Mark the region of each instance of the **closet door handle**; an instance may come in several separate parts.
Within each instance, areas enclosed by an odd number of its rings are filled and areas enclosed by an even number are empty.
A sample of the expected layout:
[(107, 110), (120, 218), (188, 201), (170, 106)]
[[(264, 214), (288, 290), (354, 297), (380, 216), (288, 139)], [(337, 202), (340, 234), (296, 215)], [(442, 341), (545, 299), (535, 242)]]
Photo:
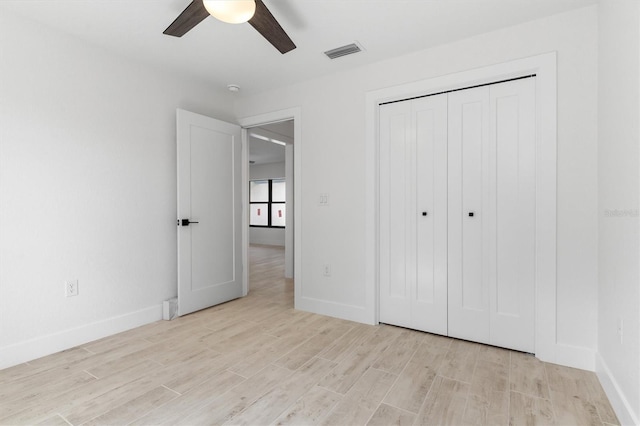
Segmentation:
[(470, 217), (474, 217), (475, 213), (473, 212), (469, 212), (468, 215)]
[(422, 216), (427, 216), (428, 213), (425, 211), (423, 211), (422, 214)]

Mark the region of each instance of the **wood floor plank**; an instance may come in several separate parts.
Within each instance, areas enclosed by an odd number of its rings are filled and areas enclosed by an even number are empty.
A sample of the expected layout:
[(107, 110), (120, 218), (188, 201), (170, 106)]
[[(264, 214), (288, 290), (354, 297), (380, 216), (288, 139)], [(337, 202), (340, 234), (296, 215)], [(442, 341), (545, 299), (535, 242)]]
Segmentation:
[(251, 322), (242, 320), (231, 324), (218, 330), (213, 331), (202, 337), (201, 342), (214, 350), (218, 347), (220, 350), (220, 343), (227, 340), (243, 334), (242, 333), (255, 329), (255, 325)]
[(595, 425), (601, 426), (602, 422), (599, 416), (596, 408), (587, 398), (576, 395), (572, 395), (561, 392), (551, 391), (551, 399), (557, 424), (562, 425), (588, 426)]
[(509, 421), (509, 391), (495, 391), (497, 390), (486, 391), (481, 395), (476, 394), (471, 390), (468, 398), (466, 407), (463, 418), (463, 424), (468, 425), (507, 425)]
[(202, 352), (200, 357), (194, 358), (184, 362), (170, 365), (169, 369), (175, 370), (179, 372), (178, 374), (168, 377), (161, 381), (163, 385), (181, 394), (183, 394), (222, 374), (233, 361), (231, 355), (223, 355), (212, 352)]
[(448, 352), (446, 347), (433, 347), (422, 343), (415, 352), (384, 401), (386, 404), (394, 406), (413, 413), (417, 414), (425, 399), (432, 385), (440, 366), (444, 360)]
[(334, 327), (328, 327), (311, 337), (306, 341), (290, 351), (275, 362), (275, 364), (292, 370), (296, 370), (309, 361), (335, 340), (341, 337), (353, 327), (346, 322), (337, 322)]
[(76, 347), (45, 357), (40, 358), (29, 362), (29, 365), (36, 371), (43, 371), (52, 369), (63, 366), (73, 365), (86, 359), (91, 357), (93, 354), (81, 347)]
[(584, 415), (584, 410), (591, 411), (591, 407), (595, 408), (597, 414), (597, 418), (604, 422), (612, 424), (619, 424), (617, 417), (613, 411), (599, 382), (595, 373), (548, 363), (544, 364), (548, 379), (554, 405), (558, 414), (558, 422), (562, 419), (561, 411), (556, 407), (569, 405), (576, 408), (574, 414), (580, 418)]
[[(276, 327), (269, 330), (267, 334), (280, 338), (293, 334), (303, 334), (308, 335), (311, 333), (315, 334), (324, 324), (327, 320), (326, 317), (314, 314), (304, 316), (296, 315), (296, 320), (285, 322)], [(335, 318), (330, 320), (335, 321)]]
[(302, 334), (295, 334), (281, 338), (272, 337), (267, 343), (262, 346), (260, 350), (250, 355), (244, 357), (228, 369), (245, 377), (250, 377), (268, 365), (274, 362), (307, 340), (309, 338)]
[(336, 404), (342, 400), (342, 396), (318, 386), (315, 386), (300, 398), (279, 416), (274, 423), (276, 425), (297, 425), (301, 424), (308, 425), (313, 425), (317, 424), (326, 417)]
[[(111, 351), (123, 346), (127, 345), (129, 341), (140, 340), (144, 340), (143, 332), (141, 330), (155, 326), (160, 322), (153, 322), (155, 323), (148, 324), (129, 331), (130, 332), (124, 332), (109, 336), (90, 342), (80, 346), (85, 350), (93, 354), (99, 354), (103, 352)], [(148, 344), (152, 343), (147, 341)]]
[(213, 343), (209, 343), (209, 347), (214, 350), (221, 353), (229, 353), (248, 346), (256, 344), (256, 338), (260, 339), (259, 345), (263, 345), (273, 340), (273, 337), (266, 334), (257, 334), (254, 328), (252, 327), (227, 338), (223, 338)]
[(581, 370), (560, 366), (548, 363), (544, 363), (550, 390), (556, 392), (563, 393), (567, 395), (580, 396), (586, 399), (589, 399), (590, 395), (588, 383), (588, 376)]
[(0, 370), (0, 385), (8, 385), (15, 380), (20, 380), (37, 373), (39, 369), (27, 363), (23, 363), (15, 366)]
[[(93, 398), (77, 403), (72, 404), (66, 409), (60, 412), (66, 420), (73, 424), (83, 424), (110, 411), (114, 407), (118, 407), (138, 398), (161, 385), (161, 381), (156, 376), (152, 374), (124, 384), (108, 392), (100, 394)], [(136, 418), (130, 418), (131, 422)]]
[(482, 346), (479, 351), (475, 369), (471, 378), (470, 394), (464, 416), (464, 423), (469, 424), (479, 425), (488, 424), (507, 424), (509, 415), (509, 381), (510, 351), (489, 346)]
[(88, 383), (96, 381), (95, 377), (83, 371), (70, 373), (65, 371), (64, 368), (57, 368), (52, 370), (47, 370), (45, 374), (33, 376), (36, 380), (27, 380), (18, 386), (14, 383), (11, 387), (5, 387), (0, 393), (4, 394), (0, 398), (2, 402), (0, 406), (0, 416), (4, 417), (16, 412), (22, 407), (37, 405), (39, 400), (45, 399), (49, 395), (54, 395), (62, 393), (69, 389), (74, 389), (82, 386)]
[(475, 368), (472, 374), (471, 381), (471, 392), (479, 396), (490, 396), (492, 392), (496, 391), (505, 392), (509, 391), (509, 381), (510, 351), (489, 346), (483, 346), (479, 350)]
[(586, 371), (581, 371), (586, 377), (584, 382), (589, 392), (591, 402), (594, 404), (602, 421), (611, 425), (619, 425), (621, 424), (614, 411), (595, 373)]
[(174, 322), (174, 326), (158, 332), (146, 336), (145, 340), (154, 343), (158, 343), (165, 342), (172, 339), (177, 335), (186, 336), (192, 336), (197, 333), (200, 334), (209, 334), (210, 330), (206, 330), (201, 322), (196, 320), (196, 317), (193, 316), (181, 318)]
[(343, 360), (363, 342), (374, 335), (376, 328), (373, 326), (361, 324), (355, 324), (351, 330), (347, 333), (327, 346), (327, 348), (320, 353), (319, 356), (325, 359), (339, 363)]
[(402, 330), (393, 343), (375, 362), (373, 365), (374, 368), (392, 373), (397, 375), (400, 374), (422, 342), (424, 341), (424, 333), (420, 333), (412, 330)]
[(188, 415), (207, 405), (223, 395), (233, 388), (246, 380), (245, 378), (229, 371), (222, 371), (208, 381), (201, 383), (201, 386), (195, 387), (178, 397), (154, 409), (147, 414), (135, 420), (132, 424), (141, 426), (145, 425), (170, 424), (178, 424)]
[(556, 423), (552, 404), (550, 400), (536, 397), (531, 395), (511, 391), (510, 394), (510, 425), (555, 425)]
[(139, 396), (111, 409), (105, 413), (95, 418), (88, 422), (84, 423), (85, 426), (110, 425), (122, 424), (128, 422), (132, 419), (136, 419), (143, 416), (154, 409), (178, 397), (179, 394), (163, 386), (159, 386)]
[(389, 390), (396, 379), (397, 375), (379, 370), (370, 368), (354, 385), (324, 420), (321, 424), (328, 425), (344, 424), (349, 425), (364, 425), (376, 411), (382, 400)]
[[(229, 420), (244, 410), (252, 403), (293, 374), (290, 370), (279, 367), (273, 365), (269, 365), (259, 372), (233, 388), (228, 392), (203, 407), (189, 414), (176, 424), (194, 425), (207, 424), (221, 424)], [(175, 424), (169, 421), (167, 424)]]
[(85, 367), (86, 371), (99, 379), (107, 377), (116, 374), (121, 371), (128, 369), (132, 366), (139, 364), (140, 362), (149, 359), (143, 352), (143, 350), (152, 346), (153, 344), (142, 341), (143, 344), (136, 347), (141, 348), (136, 351), (119, 356), (107, 356), (103, 355), (110, 352), (106, 352), (97, 355), (92, 359), (90, 363), (79, 363)]
[[(157, 370), (158, 365), (151, 361), (145, 360), (133, 366), (105, 379), (91, 381), (81, 386), (67, 389), (61, 393), (43, 395), (29, 403), (21, 401), (13, 407), (0, 408), (3, 415), (0, 419), (0, 424), (30, 424), (42, 421), (46, 418), (56, 413), (63, 413), (73, 408), (81, 405), (129, 382), (150, 374)], [(0, 407), (4, 404), (0, 400)]]
[(428, 395), (423, 404), (416, 419), (415, 424), (422, 425), (458, 425), (463, 424), (463, 420), (465, 408), (469, 394), (469, 384), (450, 379), (442, 376), (437, 376)]
[(70, 372), (62, 366), (54, 368), (43, 370), (35, 374), (26, 376), (22, 378), (14, 380), (8, 385), (0, 387), (0, 402), (5, 403), (17, 400), (24, 400), (34, 398), (45, 392), (52, 392), (70, 386), (77, 381), (96, 380), (85, 372), (77, 371)]
[(154, 361), (163, 366), (168, 366), (185, 363), (195, 359), (206, 358), (211, 358), (219, 355), (219, 352), (211, 349), (199, 342), (192, 342), (186, 341), (174, 347), (166, 347), (162, 350), (155, 353), (147, 353), (146, 358)]
[[(155, 370), (133, 381), (124, 381), (124, 384), (84, 402), (80, 404), (74, 404), (67, 410), (61, 412), (66, 419), (74, 424), (79, 424), (88, 421), (105, 413), (112, 407), (126, 404), (130, 400), (135, 399), (157, 387), (167, 384), (171, 384), (175, 387), (181, 390), (175, 383), (181, 383), (184, 381), (190, 384), (189, 379), (195, 376), (188, 362), (182, 365), (178, 364), (170, 366), (161, 366), (156, 364)], [(198, 376), (197, 380), (203, 379)]]
[(415, 414), (407, 412), (398, 408), (387, 405), (382, 402), (378, 408), (369, 421), (368, 420), (367, 426), (408, 426), (412, 425), (416, 416)]
[(241, 425), (252, 425), (270, 423), (274, 421), (291, 405), (309, 390), (314, 387), (320, 378), (324, 377), (335, 367), (335, 363), (319, 358), (314, 358), (281, 383), (259, 398), (238, 415), (231, 418), (226, 424)]
[(530, 355), (517, 352), (512, 352), (511, 356), (510, 375), (510, 390), (513, 391), (526, 394), (540, 398), (550, 399), (549, 384), (547, 379), (545, 367), (543, 362)]
[[(110, 362), (110, 367), (117, 367), (110, 370), (111, 373), (125, 368), (125, 360), (132, 360), (135, 362), (140, 362), (140, 357), (132, 355), (152, 346), (154, 344), (143, 339), (129, 339), (126, 341), (122, 341), (114, 344), (112, 348), (104, 350), (98, 353), (95, 353), (90, 357), (78, 362), (74, 362), (72, 368), (84, 370), (89, 372), (97, 377), (105, 377), (109, 372), (102, 374), (97, 371)], [(105, 367), (105, 370), (109, 370), (109, 367)]]
[(445, 336), (429, 333), (424, 333), (424, 343), (431, 346), (443, 346), (449, 348), (452, 343), (455, 339)]
[(69, 426), (69, 423), (63, 418), (58, 414), (55, 414), (51, 416), (38, 423), (35, 424), (37, 425), (48, 426)]
[(262, 332), (276, 337), (275, 334), (279, 334), (276, 330), (287, 325), (288, 324), (294, 322), (307, 322), (317, 314), (293, 309), (287, 309), (276, 314), (269, 319), (269, 321), (264, 321), (257, 323), (257, 328)]
[(470, 342), (458, 340), (453, 340), (448, 348), (448, 351), (439, 369), (438, 374), (444, 377), (459, 381), (469, 382), (473, 374), (478, 356), (479, 351), (482, 345)]
[(364, 341), (357, 347), (343, 361), (338, 364), (336, 368), (318, 384), (328, 389), (341, 394), (346, 394), (358, 380), (371, 366), (375, 361), (391, 344), (394, 331), (392, 327), (386, 327), (384, 326), (377, 329), (372, 336)]

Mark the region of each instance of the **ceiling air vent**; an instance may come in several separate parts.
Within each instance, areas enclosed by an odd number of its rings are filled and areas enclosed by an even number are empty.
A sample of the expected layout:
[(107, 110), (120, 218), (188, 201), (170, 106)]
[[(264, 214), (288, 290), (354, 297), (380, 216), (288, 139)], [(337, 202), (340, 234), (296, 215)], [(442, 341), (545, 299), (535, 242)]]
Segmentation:
[(355, 43), (354, 43), (340, 47), (324, 52), (325, 55), (331, 59), (336, 59), (336, 58), (356, 53), (362, 51), (361, 47)]

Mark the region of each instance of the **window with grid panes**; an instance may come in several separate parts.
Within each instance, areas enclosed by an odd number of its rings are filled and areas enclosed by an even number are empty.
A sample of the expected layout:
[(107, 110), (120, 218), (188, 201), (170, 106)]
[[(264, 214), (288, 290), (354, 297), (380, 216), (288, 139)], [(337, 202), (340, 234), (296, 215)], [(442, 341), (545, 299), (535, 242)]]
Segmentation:
[(250, 181), (250, 226), (255, 227), (284, 228), (286, 219), (286, 184), (284, 179), (266, 179), (264, 180), (254, 180)]

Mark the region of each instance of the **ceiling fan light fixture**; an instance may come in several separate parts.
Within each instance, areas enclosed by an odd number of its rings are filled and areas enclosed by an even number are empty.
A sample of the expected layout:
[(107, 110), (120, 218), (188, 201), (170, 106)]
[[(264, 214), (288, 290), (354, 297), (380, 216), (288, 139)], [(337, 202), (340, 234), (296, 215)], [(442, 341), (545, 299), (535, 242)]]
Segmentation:
[(256, 6), (255, 0), (203, 0), (203, 5), (210, 15), (223, 22), (235, 24), (244, 23), (250, 20), (253, 16), (255, 14)]

